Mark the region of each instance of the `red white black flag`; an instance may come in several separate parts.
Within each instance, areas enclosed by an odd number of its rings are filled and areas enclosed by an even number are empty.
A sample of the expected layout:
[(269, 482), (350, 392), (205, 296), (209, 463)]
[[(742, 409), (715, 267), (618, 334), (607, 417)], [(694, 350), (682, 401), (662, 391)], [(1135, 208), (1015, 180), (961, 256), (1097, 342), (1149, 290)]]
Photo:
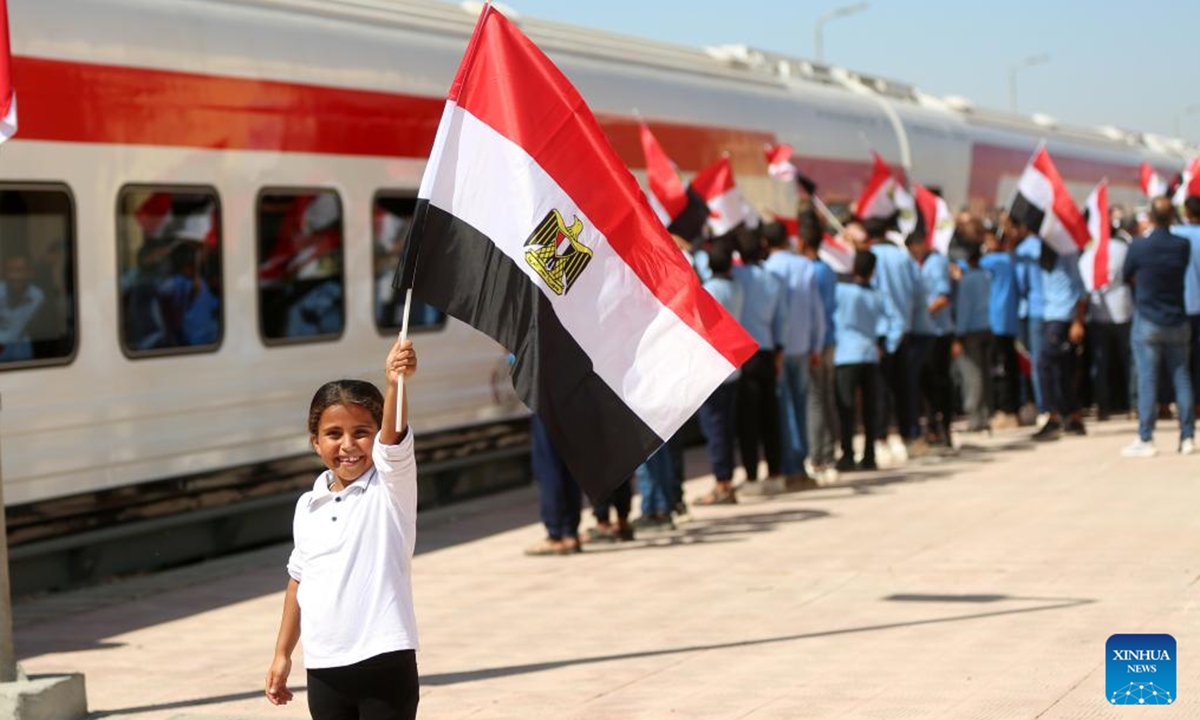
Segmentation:
[(757, 227), (760, 221), (758, 214), (746, 200), (736, 185), (729, 156), (723, 156), (695, 175), (690, 184), (709, 208), (708, 226), (714, 235), (723, 235), (743, 223), (750, 227)]
[(955, 230), (955, 222), (948, 205), (943, 198), (914, 181), (913, 185), (915, 198), (915, 202), (927, 241), (932, 248), (944, 255), (948, 254), (949, 246)]
[(1096, 289), (1103, 288), (1111, 282), (1110, 254), (1111, 226), (1109, 219), (1109, 211), (1107, 187), (1107, 180), (1102, 180), (1089, 195), (1085, 203), (1084, 213), (1090, 238), (1096, 243), (1093, 261), (1093, 284)]
[(1169, 189), (1168, 184), (1154, 169), (1149, 163), (1143, 161), (1140, 166), (1139, 173), (1139, 180), (1142, 193), (1148, 198), (1152, 198), (1166, 195)]
[(809, 195), (816, 195), (816, 183), (801, 171), (794, 160), (794, 148), (789, 144), (782, 144), (768, 144), (764, 146), (764, 153), (768, 166), (768, 172), (771, 177), (786, 182), (794, 182)]
[(664, 225), (669, 225), (672, 219), (682, 212), (688, 202), (685, 188), (677, 173), (676, 168), (660, 145), (648, 126), (644, 123), (639, 123), (639, 134), (645, 159), (651, 204), (662, 221)]
[(1010, 209), (1010, 216), (1023, 221), (1025, 225), (1036, 232), (1050, 248), (1060, 255), (1076, 253), (1087, 244), (1089, 237), (1086, 222), (1068, 191), (1046, 148), (1040, 146), (1027, 165), (1018, 183), (1017, 192)]
[(915, 229), (918, 221), (916, 203), (913, 197), (898, 179), (890, 166), (877, 153), (872, 152), (873, 161), (872, 174), (859, 197), (856, 207), (856, 214), (861, 218), (889, 218), (896, 214), (898, 229), (905, 237)]
[(1172, 202), (1182, 214), (1185, 201), (1190, 196), (1200, 196), (1200, 155), (1190, 161), (1182, 173), (1179, 184), (1175, 191)]
[(6, 0), (0, 0), (0, 143), (13, 136), (17, 130), (17, 104), (15, 88), (12, 81), (11, 64), (11, 51)]
[(602, 499), (683, 425), (712, 391), (757, 350), (757, 344), (703, 288), (575, 88), (531, 41), (489, 4), (484, 8), (453, 82), (418, 196), (417, 211), (397, 286), (412, 287), (414, 298), (437, 307), (494, 338), (514, 355), (513, 378), (518, 395), (543, 422), (570, 471), (593, 500)]

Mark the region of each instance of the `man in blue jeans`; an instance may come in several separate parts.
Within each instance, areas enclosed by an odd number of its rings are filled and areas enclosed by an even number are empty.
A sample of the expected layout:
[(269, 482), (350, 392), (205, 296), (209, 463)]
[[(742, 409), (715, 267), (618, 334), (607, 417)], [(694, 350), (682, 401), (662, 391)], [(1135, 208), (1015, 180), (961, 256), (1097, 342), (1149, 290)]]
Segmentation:
[(1184, 276), (1189, 265), (1191, 251), (1190, 242), (1168, 231), (1174, 218), (1174, 209), (1168, 197), (1157, 197), (1152, 202), (1150, 215), (1155, 229), (1144, 239), (1134, 241), (1125, 260), (1124, 275), (1134, 288), (1135, 308), (1132, 338), (1138, 382), (1139, 439), (1122, 451), (1125, 457), (1149, 457), (1157, 454), (1152, 437), (1157, 414), (1155, 404), (1159, 368), (1161, 362), (1173, 383), (1180, 424), (1180, 454), (1192, 454), (1194, 450), (1195, 409), (1188, 363), (1189, 328), (1184, 299)]

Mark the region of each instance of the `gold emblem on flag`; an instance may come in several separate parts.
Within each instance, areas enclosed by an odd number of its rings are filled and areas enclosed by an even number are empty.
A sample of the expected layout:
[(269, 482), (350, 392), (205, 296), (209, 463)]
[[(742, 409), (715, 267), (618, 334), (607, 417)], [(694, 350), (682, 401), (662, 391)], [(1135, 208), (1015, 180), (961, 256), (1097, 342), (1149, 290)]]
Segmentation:
[(558, 210), (551, 210), (533, 231), (525, 245), (525, 260), (542, 278), (556, 294), (563, 295), (570, 289), (593, 257), (593, 251), (579, 241), (578, 237), (583, 227), (583, 222), (576, 215), (569, 226)]

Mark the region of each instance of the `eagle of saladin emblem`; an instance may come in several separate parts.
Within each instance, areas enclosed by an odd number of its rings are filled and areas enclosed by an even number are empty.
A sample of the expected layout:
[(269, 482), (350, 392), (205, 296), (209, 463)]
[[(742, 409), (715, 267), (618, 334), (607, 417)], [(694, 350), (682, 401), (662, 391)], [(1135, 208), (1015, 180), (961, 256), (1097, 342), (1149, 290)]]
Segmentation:
[(579, 241), (579, 235), (583, 228), (583, 222), (576, 215), (569, 226), (558, 210), (552, 209), (538, 225), (525, 243), (525, 260), (541, 277), (555, 294), (564, 295), (571, 288), (593, 257), (593, 251)]

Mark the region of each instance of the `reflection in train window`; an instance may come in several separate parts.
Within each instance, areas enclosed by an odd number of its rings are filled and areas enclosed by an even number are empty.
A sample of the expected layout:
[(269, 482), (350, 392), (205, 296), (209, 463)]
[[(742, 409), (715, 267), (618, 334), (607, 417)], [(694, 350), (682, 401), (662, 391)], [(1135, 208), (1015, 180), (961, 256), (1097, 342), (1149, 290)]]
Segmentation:
[(258, 275), (260, 326), (264, 340), (271, 341), (333, 339), (341, 335), (344, 324), (344, 290), (342, 208), (337, 194), (331, 191), (295, 191), (271, 190), (260, 194), (258, 210)]
[(0, 187), (0, 369), (69, 362), (76, 348), (76, 315), (74, 225), (72, 199), (65, 188), (5, 185)]
[[(375, 314), (377, 327), (382, 331), (395, 331), (401, 328), (405, 293), (396, 291), (392, 285), (394, 274), (403, 251), (415, 209), (416, 201), (414, 197), (380, 193), (376, 196), (373, 208), (373, 234), (375, 293)], [(432, 307), (414, 300), (410, 313), (409, 330), (436, 329), (444, 326), (445, 314)]]
[(223, 328), (220, 206), (215, 191), (202, 188), (125, 187), (118, 201), (117, 236), (122, 350), (129, 356), (150, 356), (166, 353), (212, 351), (219, 346)]

